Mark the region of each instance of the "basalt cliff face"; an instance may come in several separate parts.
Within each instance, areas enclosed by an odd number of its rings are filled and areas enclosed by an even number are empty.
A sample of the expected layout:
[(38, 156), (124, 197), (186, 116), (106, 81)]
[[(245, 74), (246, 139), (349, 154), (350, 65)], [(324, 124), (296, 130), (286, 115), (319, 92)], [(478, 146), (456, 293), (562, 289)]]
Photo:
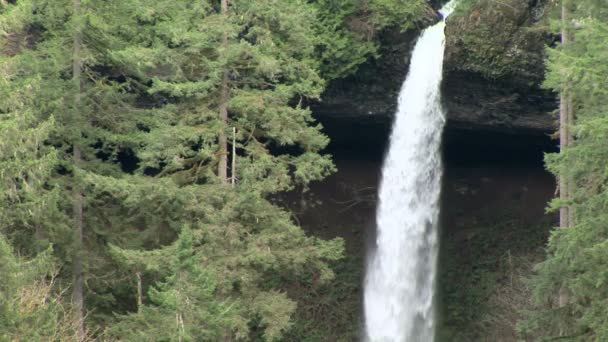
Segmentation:
[[(555, 94), (540, 87), (544, 76), (544, 46), (555, 43), (556, 37), (548, 33), (546, 20), (553, 7), (548, 0), (506, 0), (499, 2), (480, 1), (464, 8), (448, 19), (446, 31), (446, 51), (442, 92), (448, 115), (447, 135), (462, 135), (468, 132), (514, 136), (535, 137), (546, 144), (546, 137), (555, 130), (557, 101)], [(388, 133), (397, 104), (397, 97), (409, 64), (410, 52), (420, 31), (400, 32), (396, 30), (387, 30), (381, 33), (381, 56), (362, 65), (356, 73), (348, 78), (334, 81), (328, 88), (321, 103), (313, 105), (313, 111), (335, 143), (366, 145), (381, 143)], [(433, 17), (420, 24), (420, 29), (433, 22)]]
[(555, 95), (540, 87), (544, 77), (544, 45), (555, 43), (555, 37), (547, 33), (546, 20), (553, 6), (547, 2), (538, 0), (506, 0), (498, 2), (479, 1), (479, 5), (472, 5), (450, 20), (446, 29), (447, 40), (444, 85), (444, 96), (452, 125), (466, 128), (498, 130), (525, 133), (550, 133), (555, 127), (555, 117), (550, 114), (556, 109)]

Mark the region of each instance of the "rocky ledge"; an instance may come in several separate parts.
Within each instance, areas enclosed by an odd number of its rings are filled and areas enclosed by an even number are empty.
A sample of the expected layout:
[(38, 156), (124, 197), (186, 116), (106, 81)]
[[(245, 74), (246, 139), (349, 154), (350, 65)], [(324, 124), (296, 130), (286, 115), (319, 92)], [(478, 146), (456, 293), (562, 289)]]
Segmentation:
[[(534, 0), (506, 0), (491, 6), (482, 1), (458, 12), (448, 19), (446, 31), (446, 53), (442, 91), (448, 115), (448, 129), (496, 132), (512, 135), (530, 135), (545, 136), (555, 131), (557, 102), (555, 94), (541, 88), (544, 71), (544, 46), (555, 41), (556, 37), (549, 35), (545, 29), (546, 14), (551, 8), (550, 1)], [(327, 128), (330, 135), (338, 134), (343, 141), (348, 135), (357, 140), (372, 139), (375, 134), (386, 134), (396, 108), (398, 94), (409, 64), (410, 52), (419, 33), (412, 31), (403, 33), (393, 30), (388, 30), (381, 35), (382, 44), (381, 57), (363, 64), (356, 74), (344, 79), (334, 81), (323, 96), (323, 101), (312, 106), (315, 115)]]

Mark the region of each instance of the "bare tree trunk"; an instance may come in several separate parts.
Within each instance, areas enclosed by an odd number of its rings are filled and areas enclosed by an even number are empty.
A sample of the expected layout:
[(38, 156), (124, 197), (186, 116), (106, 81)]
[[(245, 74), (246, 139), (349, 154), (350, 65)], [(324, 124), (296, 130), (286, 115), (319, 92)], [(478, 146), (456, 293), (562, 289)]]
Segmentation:
[[(561, 91), (560, 98), (560, 150), (563, 151), (566, 147), (572, 143), (572, 135), (570, 131), (571, 124), (572, 126), (574, 114), (572, 100), (568, 92), (567, 86)], [(562, 22), (561, 41), (563, 47), (570, 42), (570, 32), (568, 28), (569, 23), (568, 0), (562, 0), (561, 17)], [(559, 183), (560, 199), (566, 201), (570, 199), (572, 192), (572, 186), (571, 181), (565, 175), (561, 174), (558, 181)], [(573, 225), (574, 216), (570, 206), (562, 206), (560, 209), (560, 228), (567, 228)], [(562, 285), (558, 294), (558, 306), (561, 307), (568, 305), (570, 298), (568, 289)]]
[[(84, 296), (83, 291), (84, 281), (82, 256), (83, 248), (83, 199), (81, 190), (79, 185), (74, 184), (73, 193), (73, 227), (74, 231), (73, 274), (73, 285), (72, 300), (74, 305), (77, 325), (77, 335), (78, 341), (84, 341)], [(74, 151), (73, 159), (75, 167), (81, 162), (81, 149), (75, 146)]]
[(237, 173), (236, 172), (236, 127), (233, 127), (232, 151), (232, 156), (231, 177), (231, 181), (233, 189), (235, 187), (237, 178), (236, 177)]
[[(563, 151), (571, 142), (570, 124), (572, 124), (573, 116), (572, 102), (568, 94), (567, 89), (563, 89), (560, 96), (560, 149)], [(561, 41), (563, 46), (567, 45), (570, 40), (568, 27), (568, 6), (567, 1), (563, 0), (562, 3), (562, 11), (561, 15), (562, 23)], [(559, 175), (559, 181), (560, 199), (567, 201), (570, 197), (571, 187), (568, 180), (564, 175)], [(572, 222), (571, 212), (569, 206), (564, 206), (560, 208), (560, 228), (569, 227)]]
[[(567, 134), (568, 145), (571, 145), (573, 142), (573, 137), (572, 132), (570, 128), (574, 123), (574, 119), (575, 113), (572, 98), (568, 93), (566, 93), (567, 99), (567, 119), (568, 123)], [(576, 214), (573, 207), (569, 205), (568, 210), (568, 217), (567, 226), (570, 227), (574, 226), (575, 222)], [(566, 184), (567, 198), (571, 200), (573, 195), (574, 189), (574, 184), (572, 179), (566, 179)]]
[[(82, 255), (83, 249), (83, 195), (78, 180), (74, 179), (73, 190), (73, 231), (74, 235), (73, 268), (73, 286), (72, 299), (75, 309), (75, 317), (77, 325), (77, 338), (79, 342), (85, 340), (84, 323), (84, 298), (83, 289), (84, 281)], [(82, 83), (81, 77), (82, 71), (82, 60), (81, 56), (82, 38), (82, 29), (81, 0), (73, 0), (73, 14), (76, 25), (73, 40), (73, 81), (75, 86), (74, 105), (74, 118), (78, 119), (81, 101)], [(82, 160), (82, 155), (78, 140), (81, 138), (79, 133), (75, 135), (73, 143), (73, 157), (74, 169), (78, 168)], [(77, 126), (80, 120), (74, 120)]]
[[(562, 150), (568, 146), (569, 142), (569, 131), (568, 127), (569, 123), (569, 102), (565, 93), (563, 91), (560, 97), (560, 149)], [(559, 175), (559, 187), (560, 199), (564, 201), (568, 200), (569, 196), (569, 187), (567, 179), (564, 175)], [(560, 217), (560, 228), (568, 227), (570, 222), (569, 213), (569, 207), (565, 206), (562, 206), (559, 211)]]
[(137, 284), (137, 309), (138, 313), (140, 313), (142, 309), (143, 303), (143, 296), (142, 283), (141, 272), (136, 272)]
[[(228, 184), (228, 174), (227, 170), (228, 166), (227, 149), (227, 138), (225, 129), (228, 119), (228, 102), (229, 98), (228, 89), (229, 74), (226, 69), (222, 75), (222, 79), (220, 87), (219, 110), (219, 118), (223, 123), (222, 128), (219, 134), (218, 142), (219, 146), (219, 151), (218, 176), (223, 184)], [(221, 12), (226, 18), (228, 13), (228, 0), (221, 0)], [(221, 43), (223, 48), (226, 48), (228, 44), (228, 37), (226, 32), (223, 33)]]

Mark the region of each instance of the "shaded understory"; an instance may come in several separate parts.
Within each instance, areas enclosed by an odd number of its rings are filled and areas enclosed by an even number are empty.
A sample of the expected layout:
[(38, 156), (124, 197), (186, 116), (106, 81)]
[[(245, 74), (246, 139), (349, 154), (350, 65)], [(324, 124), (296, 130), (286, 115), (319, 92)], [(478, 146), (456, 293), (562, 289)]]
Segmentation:
[[(439, 341), (516, 341), (515, 326), (520, 310), (529, 307), (528, 292), (523, 278), (531, 272), (532, 266), (542, 258), (544, 245), (555, 217), (545, 213), (546, 204), (555, 191), (554, 179), (542, 168), (542, 152), (551, 150), (555, 143), (543, 136), (519, 136), (493, 132), (479, 132), (448, 130), (445, 136), (444, 156), (446, 167), (442, 200), (442, 233), (440, 259), (440, 273), (438, 277)], [(334, 133), (334, 144), (329, 148), (340, 171), (321, 183), (313, 184), (307, 193), (291, 193), (282, 199), (295, 213), (296, 218), (308, 232), (324, 238), (344, 237), (347, 248), (347, 257), (335, 265), (337, 279), (333, 285), (300, 299), (295, 324), (287, 338), (308, 341), (357, 341), (361, 330), (362, 303), (361, 299), (366, 247), (375, 231), (376, 188), (379, 180), (385, 142), (380, 139), (338, 139)], [(292, 293), (297, 296), (297, 288)]]

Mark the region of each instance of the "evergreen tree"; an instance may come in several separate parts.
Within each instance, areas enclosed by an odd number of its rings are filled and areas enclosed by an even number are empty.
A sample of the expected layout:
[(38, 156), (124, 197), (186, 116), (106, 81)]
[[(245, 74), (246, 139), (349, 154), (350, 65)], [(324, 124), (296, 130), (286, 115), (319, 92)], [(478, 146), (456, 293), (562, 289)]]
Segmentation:
[[(30, 43), (4, 59), (3, 93), (12, 95), (2, 99), (10, 129), (17, 123), (35, 133), (39, 140), (16, 141), (15, 148), (24, 151), (15, 172), (42, 162), (34, 190), (18, 187), (19, 192), (32, 191), (48, 196), (37, 214), (11, 204), (9, 197), (1, 206), (5, 214), (41, 223), (37, 235), (21, 230), (23, 222), (2, 222), (2, 231), (23, 238), (11, 240), (19, 249), (33, 253), (41, 235), (56, 245), (56, 257), (73, 267), (63, 269), (59, 278), (64, 282), (73, 277), (72, 290), (77, 322), (81, 322), (86, 311), (91, 332), (99, 322), (110, 326), (117, 318), (121, 322), (108, 333), (115, 338), (161, 338), (141, 330), (161, 319), (172, 323), (176, 309), (183, 318), (177, 330), (167, 330), (171, 337), (198, 339), (213, 335), (243, 339), (254, 333), (273, 340), (289, 327), (295, 302), (285, 294), (284, 286), (308, 278), (321, 285), (333, 276), (325, 262), (341, 257), (341, 241), (324, 242), (307, 236), (291, 221), (290, 215), (268, 201), (268, 195), (319, 179), (334, 170), (330, 158), (319, 153), (328, 140), (312, 122), (309, 110), (299, 105), (301, 97), (317, 97), (324, 83), (316, 72), (314, 53), (313, 9), (301, 1), (233, 1), (229, 7), (213, 2), (151, 1), (117, 1), (95, 2), (25, 0), (3, 5), (2, 23), (6, 32), (25, 32)], [(208, 333), (195, 334), (201, 322), (227, 304), (226, 319), (210, 324)], [(154, 257), (140, 257), (171, 250), (183, 256), (157, 269)], [(1, 161), (8, 172), (15, 158), (8, 153)], [(191, 246), (191, 257), (187, 257), (172, 246)], [(232, 142), (231, 164), (239, 169), (228, 169), (228, 136)], [(194, 238), (189, 245), (186, 231), (182, 227), (191, 227)], [(86, 329), (79, 323), (79, 340), (85, 339)], [(136, 314), (116, 317), (108, 314), (140, 311)], [(20, 179), (8, 174), (7, 187)], [(191, 297), (206, 307), (188, 304)], [(235, 188), (227, 185), (230, 176)]]
[[(232, 1), (230, 7), (221, 9), (209, 2), (160, 4), (156, 1), (148, 3), (142, 2), (143, 12), (151, 16), (138, 19), (149, 23), (151, 31), (134, 50), (126, 50), (116, 54), (129, 69), (137, 69), (143, 83), (152, 84), (148, 91), (160, 101), (171, 103), (150, 127), (149, 142), (140, 154), (142, 169), (161, 170), (163, 176), (172, 175), (184, 184), (206, 181), (218, 167), (219, 182), (224, 182), (229, 175), (243, 185), (261, 193), (272, 193), (290, 188), (292, 179), (301, 184), (322, 178), (334, 169), (329, 158), (316, 153), (329, 142), (320, 132), (320, 127), (312, 125), (310, 111), (297, 103), (302, 97), (315, 98), (321, 92), (323, 82), (315, 71), (316, 64), (313, 58), (314, 33), (311, 29), (315, 13), (299, 1), (270, 2), (262, 1)], [(236, 155), (234, 162), (243, 173), (231, 175), (228, 171), (226, 137), (231, 136), (236, 127)], [(272, 154), (269, 149), (280, 150), (287, 146), (293, 146), (288, 153)]]
[(29, 4), (25, 4), (21, 7), (8, 6), (4, 4), (2, 8), (3, 15), (0, 19), (0, 27), (5, 34), (2, 43), (2, 54), (0, 58), (1, 74), (0, 89), (2, 96), (0, 103), (0, 133), (3, 138), (0, 144), (0, 186), (1, 194), (0, 216), (2, 224), (2, 230), (24, 253), (33, 255), (47, 248), (45, 241), (56, 238), (64, 234), (67, 227), (47, 222), (51, 220), (61, 220), (65, 218), (55, 205), (60, 194), (59, 189), (50, 183), (54, 170), (60, 162), (57, 149), (45, 143), (57, 127), (56, 119), (50, 114), (41, 120), (31, 105), (43, 107), (37, 96), (44, 84), (38, 75), (24, 75), (27, 71), (16, 61), (31, 42), (35, 33), (29, 28), (28, 19)]
[(0, 273), (3, 275), (0, 280), (0, 340), (5, 341), (37, 341), (44, 340), (49, 341), (70, 340), (74, 338), (75, 324), (61, 302), (61, 297), (56, 294), (53, 284), (56, 275), (56, 271), (50, 249), (45, 250), (29, 261), (16, 257), (4, 235), (0, 234)]
[[(12, 3), (2, 3), (2, 16), (0, 22), (6, 34), (4, 44), (11, 49), (2, 60), (3, 80), (0, 89), (6, 95), (0, 102), (7, 122), (6, 129), (16, 129), (12, 125), (24, 128), (27, 135), (13, 142), (16, 153), (12, 155), (6, 154), (0, 161), (5, 172), (8, 186), (15, 188), (18, 194), (5, 197), (1, 208), (7, 214), (22, 221), (2, 221), (2, 229), (20, 251), (34, 251), (44, 241), (55, 243), (57, 255), (61, 261), (71, 263), (73, 270), (62, 272), (61, 280), (72, 278), (73, 305), (79, 327), (79, 340), (84, 339), (85, 333), (82, 322), (86, 309), (85, 304), (84, 283), (111, 306), (111, 297), (107, 298), (121, 282), (105, 254), (107, 241), (114, 237), (119, 241), (138, 227), (124, 225), (112, 225), (107, 219), (110, 213), (115, 214), (115, 205), (104, 203), (104, 190), (92, 182), (94, 175), (113, 179), (124, 176), (125, 172), (117, 160), (118, 155), (136, 141), (137, 112), (130, 110), (129, 104), (135, 98), (130, 92), (129, 83), (113, 79), (107, 68), (113, 71), (108, 46), (120, 46), (125, 43), (117, 34), (129, 21), (129, 3), (121, 1), (79, 3), (65, 0), (49, 2), (23, 0)], [(13, 36), (22, 36), (27, 44), (15, 44)], [(22, 229), (33, 226), (33, 232)], [(18, 202), (32, 205), (14, 205)]]
[(220, 340), (229, 328), (229, 318), (232, 312), (234, 303), (218, 301), (215, 297), (215, 280), (219, 275), (212, 276), (202, 266), (204, 261), (197, 257), (194, 250), (196, 241), (189, 228), (185, 228), (175, 243), (160, 250), (141, 253), (126, 251), (115, 248), (114, 253), (116, 258), (136, 269), (146, 268), (160, 270), (161, 264), (170, 272), (168, 277), (149, 289), (149, 297), (150, 305), (142, 305), (137, 313), (125, 317), (120, 323), (115, 325), (108, 331), (108, 335), (119, 339), (133, 341), (141, 341), (160, 340), (165, 341), (182, 340), (186, 341), (197, 340)]
[[(291, 327), (298, 294), (291, 290), (303, 282), (311, 289), (331, 281), (333, 274), (327, 263), (342, 258), (342, 240), (323, 241), (306, 235), (293, 221), (291, 215), (270, 199), (279, 192), (303, 188), (335, 171), (329, 155), (321, 154), (328, 141), (303, 103), (320, 96), (326, 80), (347, 75), (377, 52), (376, 32), (395, 25), (405, 30), (415, 23), (428, 7), (424, 1), (382, 0), (359, 1), (249, 0), (180, 1), (172, 0), (21, 0), (0, 2), (0, 96), (0, 231), (13, 247), (0, 239), (0, 258), (11, 277), (3, 278), (2, 329), (18, 339), (86, 339), (90, 336), (120, 340), (277, 340)], [(15, 303), (26, 303), (24, 293), (48, 294), (46, 304), (21, 310)], [(55, 294), (68, 287), (72, 293), (71, 308)], [(57, 278), (51, 262), (50, 244), (57, 263)], [(15, 259), (13, 249), (31, 261)]]
[(569, 126), (573, 139), (560, 153), (547, 156), (547, 165), (554, 174), (570, 182), (568, 197), (554, 200), (552, 208), (568, 207), (571, 215), (570, 226), (566, 229), (555, 230), (549, 242), (547, 260), (540, 264), (532, 283), (535, 297), (539, 307), (520, 327), (525, 334), (531, 333), (548, 338), (566, 338), (572, 340), (584, 340), (603, 341), (608, 339), (608, 313), (606, 309), (608, 282), (604, 272), (608, 254), (606, 247), (608, 220), (606, 203), (608, 178), (605, 165), (608, 155), (608, 87), (605, 80), (608, 75), (608, 68), (605, 62), (608, 57), (608, 29), (605, 10), (594, 10), (597, 1), (582, 1), (574, 4), (570, 9), (570, 19), (567, 23), (572, 29), (573, 39), (567, 44), (549, 51), (547, 85), (560, 92), (568, 94), (576, 116)]
[[(147, 122), (144, 144), (135, 151), (141, 162), (138, 174), (154, 175), (158, 184), (165, 184), (176, 189), (167, 194), (156, 191), (159, 203), (171, 203), (171, 224), (176, 232), (186, 225), (199, 237), (192, 251), (213, 284), (215, 299), (231, 304), (223, 325), (222, 336), (244, 339), (256, 331), (271, 341), (289, 327), (295, 303), (279, 289), (302, 278), (316, 277), (320, 284), (331, 279), (332, 273), (324, 262), (340, 258), (341, 241), (324, 242), (308, 237), (292, 223), (288, 214), (268, 201), (268, 195), (320, 179), (334, 169), (328, 157), (318, 153), (328, 140), (312, 122), (309, 110), (299, 104), (301, 97), (316, 97), (322, 89), (322, 81), (315, 71), (313, 18), (315, 12), (300, 1), (272, 2), (262, 0), (213, 3), (159, 2), (140, 2), (142, 16), (138, 20), (145, 28), (139, 36), (140, 43), (113, 55), (128, 70), (137, 70), (128, 77), (138, 78), (147, 88), (156, 118)], [(161, 279), (158, 288), (176, 286), (180, 267), (160, 270), (150, 264), (149, 251), (124, 250), (123, 255), (132, 261), (121, 263), (139, 267), (147, 279)], [(125, 320), (120, 324), (150, 319), (144, 313), (175, 315), (158, 302), (158, 292), (147, 292), (143, 312)], [(206, 317), (198, 307), (183, 307), (179, 312), (184, 318), (183, 334), (197, 327), (196, 317)], [(205, 289), (205, 280), (197, 276), (197, 269), (187, 269), (187, 279), (197, 279)], [(231, 142), (230, 164), (226, 155), (228, 135)], [(134, 198), (139, 194), (126, 190), (121, 196)], [(118, 187), (115, 194), (129, 187), (125, 184)]]
[(317, 37), (317, 46), (316, 50), (317, 58), (321, 61), (320, 72), (323, 77), (330, 80), (347, 76), (355, 72), (360, 64), (365, 63), (368, 59), (378, 57), (379, 42), (377, 38), (379, 33), (386, 28), (397, 28), (402, 31), (410, 29), (423, 20), (426, 15), (430, 12), (428, 3), (422, 0), (345, 0), (341, 1), (327, 0), (315, 0), (311, 1), (317, 10), (319, 23), (316, 27)]

